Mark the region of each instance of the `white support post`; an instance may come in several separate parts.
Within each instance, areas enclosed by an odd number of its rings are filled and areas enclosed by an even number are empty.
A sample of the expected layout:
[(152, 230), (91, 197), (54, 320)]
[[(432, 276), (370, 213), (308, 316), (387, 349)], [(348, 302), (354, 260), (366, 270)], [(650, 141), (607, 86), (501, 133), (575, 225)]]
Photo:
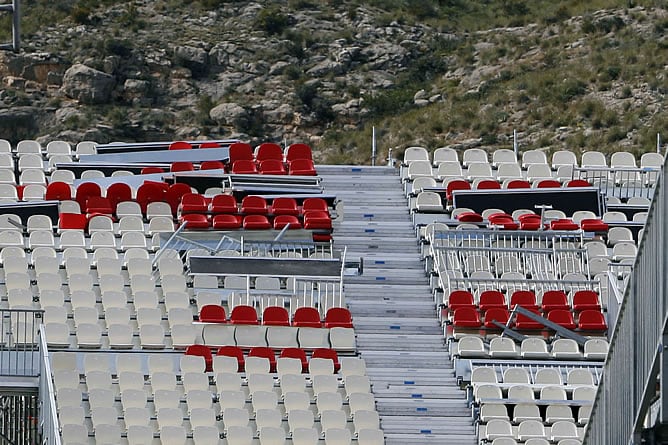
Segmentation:
[(518, 151), (518, 145), (517, 136), (517, 132), (514, 128), (513, 133), (513, 148), (515, 155), (515, 156), (517, 159), (519, 154)]
[(376, 126), (372, 127), (372, 148), (371, 165), (375, 167), (376, 161), (376, 148), (377, 150), (376, 143), (376, 134), (375, 127)]

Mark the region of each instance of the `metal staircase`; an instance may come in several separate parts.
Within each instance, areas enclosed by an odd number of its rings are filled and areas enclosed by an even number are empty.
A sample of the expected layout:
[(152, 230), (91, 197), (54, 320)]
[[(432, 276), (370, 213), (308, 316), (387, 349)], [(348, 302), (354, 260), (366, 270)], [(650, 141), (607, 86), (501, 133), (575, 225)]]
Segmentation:
[(359, 354), (365, 359), (387, 444), (476, 444), (476, 435), (470, 409), (466, 405), (465, 394), (457, 385), (424, 267), (420, 259), (418, 244), (397, 170), (385, 167), (318, 166), (318, 172), (322, 177), (326, 193), (334, 194), (344, 202), (345, 214), (343, 220), (334, 223), (335, 248), (347, 247), (347, 258), (364, 258), (364, 273), (360, 276), (346, 276), (344, 282), (346, 299), (353, 316)]

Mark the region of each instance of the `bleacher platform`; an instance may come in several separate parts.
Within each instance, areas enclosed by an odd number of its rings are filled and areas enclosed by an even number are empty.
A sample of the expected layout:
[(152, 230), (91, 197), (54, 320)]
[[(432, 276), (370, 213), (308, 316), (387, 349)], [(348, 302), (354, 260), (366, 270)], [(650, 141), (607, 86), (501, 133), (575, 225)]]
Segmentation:
[(407, 148), (399, 171), (389, 168), (315, 166), (308, 145), (247, 144), (234, 140), (108, 145), (54, 141), (43, 147), (37, 141), (0, 142), (0, 255), (6, 347), (41, 350), (53, 392), (41, 393), (51, 428), (63, 444), (397, 444), (420, 443), (570, 445), (581, 443), (608, 346), (609, 317), (632, 267), (662, 156), (648, 153), (637, 160), (625, 152), (607, 158), (599, 153), (556, 152), (549, 163), (543, 151), (526, 151), (519, 160), (511, 150), (457, 152), (449, 149)]

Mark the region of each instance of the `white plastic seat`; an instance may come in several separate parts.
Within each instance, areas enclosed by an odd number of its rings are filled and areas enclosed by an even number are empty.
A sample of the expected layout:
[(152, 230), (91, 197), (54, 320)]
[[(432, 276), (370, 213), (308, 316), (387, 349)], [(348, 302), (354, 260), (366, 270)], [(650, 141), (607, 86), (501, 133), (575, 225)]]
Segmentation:
[(321, 427), (324, 433), (331, 428), (335, 428), (337, 429), (346, 427), (347, 417), (344, 411), (340, 410), (323, 410), (320, 415), (320, 419)]
[(538, 407), (535, 403), (517, 403), (513, 411), (513, 420), (516, 424), (526, 420), (532, 420), (543, 421)]
[(99, 445), (116, 445), (120, 443), (121, 437), (121, 430), (119, 425), (115, 424), (100, 424), (95, 427), (95, 443)]
[(155, 217), (163, 216), (171, 219), (173, 217), (171, 208), (169, 204), (165, 202), (153, 202), (148, 204), (146, 214), (147, 219), (151, 220)]
[(129, 445), (144, 445), (152, 442), (154, 433), (153, 428), (146, 425), (131, 425), (127, 427), (127, 440)]
[(55, 170), (50, 174), (49, 182), (63, 182), (72, 185), (76, 179), (73, 171), (68, 170)]
[(572, 421), (560, 420), (555, 422), (552, 426), (550, 430), (550, 439), (554, 442), (559, 441), (565, 439), (579, 439), (578, 431), (575, 424)]
[(352, 438), (351, 432), (346, 428), (329, 428), (324, 431), (325, 437), (325, 445), (350, 445)]
[(27, 184), (24, 188), (22, 197), (23, 201), (40, 201), (44, 200), (46, 191), (46, 187), (41, 184)]
[(547, 349), (547, 346), (544, 340), (537, 338), (528, 338), (523, 340), (521, 346), (521, 354), (522, 358), (527, 359), (545, 359), (551, 357)]
[(35, 154), (25, 154), (20, 157), (18, 162), (18, 166), (19, 172), (23, 172), (24, 170), (31, 169), (37, 169), (44, 170), (44, 163), (42, 159), (41, 155)]
[(566, 400), (567, 398), (566, 392), (563, 386), (543, 386), (540, 391), (540, 400)]
[(83, 323), (77, 326), (76, 339), (77, 337), (77, 343), (80, 348), (101, 348), (101, 327), (97, 324), (87, 323)]
[(182, 426), (183, 420), (183, 413), (180, 408), (160, 408), (156, 410), (157, 423), (161, 431), (167, 426)]
[(564, 405), (550, 405), (546, 408), (545, 421), (548, 423), (554, 423), (558, 421), (565, 421), (574, 422), (572, 410), (570, 406)]
[(417, 146), (407, 147), (404, 152), (403, 161), (404, 165), (408, 165), (415, 161), (429, 161), (429, 153), (426, 148)]
[(220, 444), (220, 433), (218, 428), (212, 425), (199, 425), (194, 427), (192, 432), (194, 445), (216, 445)]
[(534, 384), (542, 384), (559, 385), (563, 384), (561, 374), (558, 369), (552, 368), (542, 368), (537, 370), (534, 378)]
[(575, 154), (571, 151), (565, 150), (555, 151), (552, 157), (552, 168), (556, 170), (562, 166), (578, 166), (577, 158)]
[(288, 423), (290, 432), (294, 434), (295, 430), (302, 428), (313, 428), (314, 424), (314, 415), (312, 411), (308, 409), (295, 409), (288, 411)]
[(594, 151), (583, 152), (581, 159), (581, 167), (607, 167), (607, 162), (604, 154), (600, 152)]
[(19, 183), (22, 185), (46, 185), (46, 180), (44, 172), (42, 169), (29, 168), (22, 171), (19, 178)]
[[(441, 181), (450, 178), (463, 178), (464, 176), (460, 163), (457, 161), (444, 161), (438, 164), (436, 171), (434, 175), (437, 180)], [(415, 178), (414, 183), (419, 180), (421, 180), (424, 178)], [(428, 179), (431, 177), (423, 177)]]
[[(113, 349), (129, 349), (134, 347), (133, 339), (133, 332), (132, 327), (128, 324), (129, 320), (125, 323), (118, 323), (111, 320), (109, 316), (107, 319), (108, 327), (107, 338), (108, 336), (109, 346)], [(111, 308), (107, 313), (109, 314), (113, 310), (128, 309), (126, 308)]]
[[(239, 390), (224, 390), (219, 392), (219, 400), (221, 411), (230, 408), (245, 409), (244, 407), (246, 403), (246, 397), (243, 391)], [(217, 383), (223, 384), (223, 380), (217, 378)]]
[(419, 177), (432, 177), (433, 175), (431, 164), (430, 160), (417, 160), (411, 162), (408, 166), (406, 170), (406, 178), (411, 181)]
[(186, 445), (186, 432), (185, 428), (181, 425), (161, 425), (160, 432), (161, 441), (162, 445)]
[(605, 339), (599, 338), (594, 338), (587, 340), (584, 346), (584, 358), (588, 360), (604, 360), (607, 355), (608, 347), (608, 343)]
[(540, 150), (528, 150), (522, 154), (522, 167), (528, 169), (532, 165), (548, 165), (547, 158), (544, 151)]
[(472, 162), (468, 164), (467, 173), (466, 177), (470, 181), (480, 178), (486, 178), (493, 179), (493, 175), (490, 163), (484, 162)]
[(310, 398), (308, 394), (303, 390), (298, 392), (286, 392), (283, 397), (284, 407), (287, 414), (294, 410), (309, 410), (310, 402)]
[(567, 385), (579, 385), (594, 386), (594, 382), (593, 377), (591, 373), (588, 369), (582, 368), (576, 368), (570, 370), (567, 375)]
[(148, 234), (152, 235), (156, 233), (173, 233), (175, 230), (174, 223), (171, 217), (157, 216), (150, 219), (148, 227)]
[(534, 164), (529, 164), (527, 168), (527, 180), (530, 182), (539, 181), (545, 179), (552, 179), (552, 173), (551, 169), (548, 164), (544, 163), (538, 163)]
[(525, 441), (531, 438), (542, 438), (546, 437), (546, 432), (544, 426), (542, 422), (537, 420), (525, 420), (520, 423), (518, 427), (517, 436), (520, 441)]
[(457, 151), (455, 149), (447, 147), (440, 147), (433, 151), (432, 157), (434, 166), (438, 166), (441, 162), (445, 162), (450, 161), (459, 162), (458, 155)]
[(223, 423), (225, 428), (228, 432), (228, 442), (229, 440), (230, 428), (234, 426), (240, 426), (244, 427), (248, 426), (249, 420), (249, 415), (248, 411), (244, 408), (238, 408), (228, 407), (223, 409), (222, 418), (223, 416)]
[(520, 351), (518, 351), (517, 345), (512, 339), (505, 337), (494, 337), (490, 342), (489, 355), (493, 358), (518, 358), (520, 355)]
[(139, 333), (140, 341), (142, 348), (153, 349), (161, 349), (165, 347), (165, 335), (164, 328), (160, 325), (152, 325), (144, 324), (139, 327)]
[(577, 360), (582, 359), (582, 355), (580, 351), (579, 346), (574, 340), (565, 338), (561, 338), (553, 341), (551, 345), (551, 353), (554, 358), (560, 360)]
[(105, 177), (104, 173), (100, 170), (94, 169), (87, 169), (81, 173), (81, 179), (92, 179), (103, 178)]
[(463, 154), (462, 163), (467, 168), (469, 164), (475, 162), (488, 163), (488, 157), (487, 152), (481, 149), (477, 148), (471, 148), (465, 150)]

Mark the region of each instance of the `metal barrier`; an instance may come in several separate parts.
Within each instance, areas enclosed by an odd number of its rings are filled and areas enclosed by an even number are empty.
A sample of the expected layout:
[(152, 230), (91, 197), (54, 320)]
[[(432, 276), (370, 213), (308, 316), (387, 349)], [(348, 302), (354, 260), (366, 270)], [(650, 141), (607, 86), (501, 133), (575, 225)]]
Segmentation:
[(39, 425), (41, 426), (42, 444), (49, 445), (60, 445), (61, 443), (59, 423), (57, 415), (57, 408), (55, 398), (55, 390), (52, 379), (52, 373), (47, 345), (46, 337), (42, 334), (44, 325), (41, 325), (39, 339), (39, 358), (41, 371), (39, 375), (39, 396), (40, 400), (39, 421)]
[[(654, 426), (654, 416), (660, 425), (668, 425), (668, 392), (665, 387), (668, 376), (668, 354), (664, 354), (668, 340), (668, 328), (666, 318), (668, 310), (668, 288), (665, 283), (668, 272), (668, 207), (665, 202), (668, 197), (667, 185), (660, 174), (654, 193), (654, 197), (634, 268), (631, 274), (616, 321), (604, 370), (602, 383), (599, 387), (589, 422), (585, 432), (584, 443), (589, 445), (640, 444), (643, 429)], [(653, 410), (655, 402), (659, 411)], [(665, 443), (649, 441), (641, 443)]]
[(12, 14), (12, 42), (8, 44), (0, 44), (0, 50), (10, 50), (15, 52), (19, 52), (20, 48), (20, 7), (21, 3), (20, 0), (12, 0), (11, 4), (4, 4), (0, 5), (0, 12), (4, 11), (8, 12)]
[(29, 309), (0, 309), (0, 317), (2, 324), (0, 331), (0, 376), (38, 377), (39, 373), (38, 340), (38, 328), (42, 320), (43, 310)]
[(645, 197), (651, 199), (654, 191), (654, 185), (656, 184), (660, 171), (659, 169), (646, 167), (645, 168), (617, 167), (612, 168), (604, 167), (574, 167), (572, 174), (573, 179), (582, 179), (597, 187), (608, 197), (613, 196), (622, 199), (627, 199), (633, 197)]

